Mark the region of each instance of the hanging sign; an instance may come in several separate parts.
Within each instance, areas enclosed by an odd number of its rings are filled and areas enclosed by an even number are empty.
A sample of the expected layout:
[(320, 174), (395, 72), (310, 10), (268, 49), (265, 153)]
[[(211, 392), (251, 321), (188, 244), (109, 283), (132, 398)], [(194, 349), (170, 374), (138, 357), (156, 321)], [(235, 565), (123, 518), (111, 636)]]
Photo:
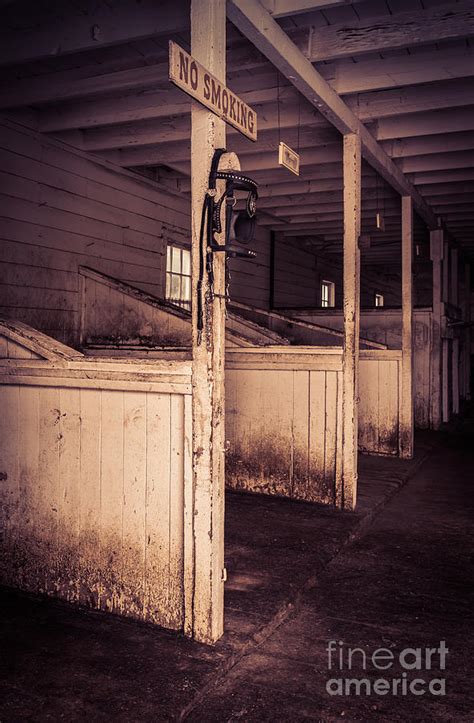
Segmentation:
[(257, 140), (257, 113), (245, 103), (176, 43), (169, 41), (169, 79), (176, 85), (253, 141)]
[(279, 146), (279, 160), (278, 158), (279, 165), (286, 167), (289, 170), (296, 175), (299, 176), (300, 155), (284, 143), (280, 141)]

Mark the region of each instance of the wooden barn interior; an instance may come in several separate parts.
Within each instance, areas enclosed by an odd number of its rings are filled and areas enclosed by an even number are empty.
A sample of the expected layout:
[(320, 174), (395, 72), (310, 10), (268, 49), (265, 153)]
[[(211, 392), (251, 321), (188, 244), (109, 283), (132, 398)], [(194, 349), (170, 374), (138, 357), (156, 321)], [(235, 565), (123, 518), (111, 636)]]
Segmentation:
[[(470, 396), (472, 355), (471, 315), (474, 238), (474, 1), (416, 0), (1, 0), (0, 87), (1, 268), (0, 289), (0, 467), (3, 539), (1, 583), (156, 623), (211, 644), (222, 635), (224, 622), (224, 488), (352, 509), (357, 505), (358, 453), (413, 457), (415, 428), (436, 429), (459, 413)], [(249, 245), (256, 258), (231, 258), (217, 251), (201, 275), (200, 223), (212, 159), (217, 148), (226, 149), (221, 162), (258, 183), (257, 226)], [(170, 41), (181, 48), (253, 110), (257, 139), (253, 140), (230, 118), (214, 112), (170, 80)], [(278, 163), (281, 141), (299, 155), (299, 176)], [(245, 211), (245, 195), (239, 194), (234, 211)]]

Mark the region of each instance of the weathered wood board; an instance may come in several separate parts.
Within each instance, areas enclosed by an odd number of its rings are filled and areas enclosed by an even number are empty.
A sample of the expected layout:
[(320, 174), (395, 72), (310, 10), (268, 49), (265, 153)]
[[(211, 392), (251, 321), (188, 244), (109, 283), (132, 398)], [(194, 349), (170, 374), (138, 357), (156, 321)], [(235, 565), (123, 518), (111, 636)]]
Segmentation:
[[(431, 412), (432, 381), (431, 368), (431, 354), (433, 341), (432, 332), (432, 313), (430, 309), (415, 309), (413, 315), (413, 337), (414, 349), (413, 360), (414, 368), (413, 373), (415, 426), (419, 428), (428, 428), (432, 425)], [(390, 349), (400, 349), (402, 326), (401, 309), (378, 309), (371, 311), (362, 311), (360, 323), (361, 329), (361, 336), (386, 345)], [(288, 315), (296, 315), (298, 319), (331, 327), (338, 330), (342, 330), (342, 315), (340, 310), (328, 311), (306, 310), (304, 311), (288, 311)]]
[(177, 629), (183, 628), (185, 611), (185, 573), (190, 580), (193, 572), (185, 569), (185, 524), (184, 497), (189, 479), (191, 422), (189, 401), (191, 392), (190, 362), (87, 359), (81, 355), (61, 365), (51, 360), (27, 357), (27, 346), (24, 355), (11, 355), (5, 345), (0, 345), (0, 523), (2, 531), (1, 583), (37, 593), (44, 593), (77, 603)]
[(313, 349), (294, 347), (285, 354), (275, 348), (263, 352), (255, 349), (227, 352), (226, 375), (226, 437), (230, 443), (230, 449), (226, 457), (226, 485), (231, 488), (263, 493), (334, 505), (336, 497), (336, 486), (341, 483), (338, 458), (342, 447), (340, 436), (341, 355), (339, 350), (333, 350), (324, 355)]
[[(226, 485), (231, 488), (335, 505), (341, 485), (342, 421), (342, 350), (338, 348), (305, 347), (227, 350), (226, 369), (226, 437), (231, 444), (226, 459)], [(399, 454), (399, 433), (401, 352), (394, 350), (361, 350), (359, 375), (359, 450), (370, 454), (395, 455)]]

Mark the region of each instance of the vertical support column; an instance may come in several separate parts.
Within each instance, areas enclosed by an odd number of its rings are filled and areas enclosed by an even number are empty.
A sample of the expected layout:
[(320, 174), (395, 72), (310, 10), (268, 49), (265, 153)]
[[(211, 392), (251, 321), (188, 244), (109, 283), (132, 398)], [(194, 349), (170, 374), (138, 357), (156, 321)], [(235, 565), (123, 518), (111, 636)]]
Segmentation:
[(343, 260), (343, 300), (344, 320), (342, 389), (342, 434), (343, 438), (342, 457), (342, 506), (347, 509), (354, 509), (357, 501), (358, 416), (357, 411), (360, 314), (360, 256), (359, 245), (361, 210), (361, 142), (358, 134), (347, 134), (343, 140), (343, 207), (344, 219)]
[(449, 295), (449, 274), (450, 254), (449, 243), (446, 239), (443, 244), (443, 251), (442, 274), (442, 301), (448, 304), (450, 300)]
[[(455, 415), (459, 413), (460, 390), (459, 377), (459, 331), (455, 328), (452, 343), (452, 411)], [(459, 302), (458, 267), (458, 250), (455, 248), (451, 248), (451, 287), (450, 302), (457, 307)]]
[(471, 320), (471, 267), (469, 263), (466, 263), (465, 268), (465, 310), (464, 317), (466, 324), (466, 328), (464, 340), (465, 348), (465, 382), (465, 398), (470, 401), (471, 395), (471, 330), (469, 325)]
[(455, 248), (451, 248), (450, 257), (451, 267), (450, 265), (451, 279), (451, 292), (449, 300), (454, 306), (458, 306), (459, 300), (458, 273), (458, 250)]
[(412, 286), (413, 236), (413, 202), (411, 196), (403, 196), (402, 201), (402, 381), (400, 419), (399, 450), (401, 458), (412, 459), (414, 450), (414, 411), (413, 388), (413, 309)]
[(433, 429), (438, 429), (441, 423), (441, 330), (443, 310), (442, 293), (442, 262), (444, 254), (443, 229), (437, 229), (430, 232), (430, 254), (432, 262), (433, 286), (432, 311), (431, 362), (431, 386), (430, 395), (431, 399), (430, 424)]
[[(449, 386), (448, 382), (449, 374), (449, 354), (450, 348), (449, 339), (442, 334), (441, 345), (442, 354), (441, 373), (441, 395), (442, 417), (443, 423), (448, 423), (450, 414), (449, 405)], [(450, 278), (449, 274), (450, 256), (449, 241), (445, 239), (442, 267), (442, 300), (445, 304), (450, 302), (449, 291), (449, 282)]]
[[(193, 103), (191, 114), (191, 186), (192, 208), (192, 381), (194, 526), (193, 532), (194, 552), (194, 572), (192, 596), (192, 619), (185, 622), (185, 632), (201, 642), (213, 643), (223, 634), (224, 582), (224, 372), (225, 326), (224, 292), (225, 282), (224, 253), (214, 256), (214, 298), (210, 293), (209, 282), (205, 269), (202, 290), (204, 317), (204, 330), (199, 344), (197, 324), (197, 282), (199, 277), (200, 259), (199, 239), (202, 208), (207, 187), (211, 161), (216, 148), (225, 147), (225, 123), (209, 111)], [(225, 84), (226, 22), (225, 0), (191, 0), (191, 54), (214, 75)]]

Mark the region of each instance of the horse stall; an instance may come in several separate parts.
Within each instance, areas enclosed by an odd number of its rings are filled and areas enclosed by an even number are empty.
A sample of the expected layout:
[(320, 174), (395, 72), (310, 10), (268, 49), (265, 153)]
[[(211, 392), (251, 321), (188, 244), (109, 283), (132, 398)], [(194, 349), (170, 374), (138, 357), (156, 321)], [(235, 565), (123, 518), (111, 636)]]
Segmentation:
[(148, 360), (133, 358), (88, 357), (19, 322), (3, 320), (0, 325), (0, 441), (3, 548), (0, 576), (3, 583), (28, 591), (50, 594), (65, 600), (178, 629), (187, 629), (191, 617), (192, 543), (191, 410), (191, 364), (189, 360)]
[[(79, 268), (80, 309), (78, 351), (20, 322), (3, 319), (0, 329), (0, 356), (2, 520), (5, 552), (0, 573), (3, 583), (188, 632), (192, 631), (194, 528), (192, 471), (191, 314), (133, 286), (92, 269)], [(226, 484), (229, 488), (339, 506), (343, 503), (342, 454), (342, 349), (339, 331), (265, 312), (231, 304), (226, 325)], [(383, 344), (362, 339), (360, 357), (360, 450), (378, 454), (397, 454), (401, 352), (384, 348)]]
[[(272, 494), (309, 501), (341, 505), (342, 483), (340, 460), (342, 446), (341, 417), (342, 332), (308, 322), (301, 322), (239, 303), (231, 302), (226, 323), (226, 437), (229, 447), (226, 457), (226, 484), (227, 488)], [(176, 357), (189, 351), (191, 330), (189, 313), (106, 275), (81, 267), (82, 291), (81, 337), (86, 354), (158, 356), (163, 353)], [(399, 420), (400, 352), (386, 349), (385, 344), (361, 339), (360, 386), (361, 391), (359, 445), (362, 451), (375, 454), (397, 454), (399, 445)]]

